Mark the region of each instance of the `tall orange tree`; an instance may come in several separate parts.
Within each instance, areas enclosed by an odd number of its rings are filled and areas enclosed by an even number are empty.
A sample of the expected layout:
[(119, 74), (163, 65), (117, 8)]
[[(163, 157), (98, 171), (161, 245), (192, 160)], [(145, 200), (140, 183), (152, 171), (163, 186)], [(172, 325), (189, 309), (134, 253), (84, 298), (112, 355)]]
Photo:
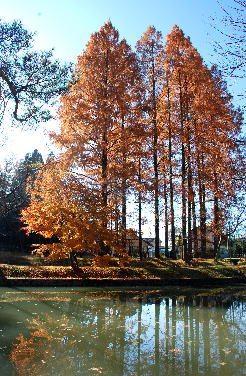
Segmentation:
[(144, 94), (144, 101), (143, 108), (146, 114), (146, 122), (145, 123), (149, 132), (149, 142), (150, 158), (152, 158), (152, 176), (154, 196), (154, 212), (155, 234), (155, 256), (160, 257), (160, 209), (159, 181), (160, 177), (159, 156), (158, 150), (159, 146), (159, 133), (157, 115), (157, 103), (161, 85), (161, 77), (160, 66), (158, 62), (161, 51), (163, 47), (161, 33), (152, 26), (150, 26), (137, 43), (137, 52), (141, 69), (142, 75)]
[(222, 237), (224, 218), (224, 209), (225, 203), (234, 199), (237, 193), (237, 188), (235, 184), (235, 177), (237, 180), (236, 160), (240, 155), (237, 144), (237, 140), (241, 132), (242, 120), (242, 115), (240, 110), (234, 108), (231, 101), (232, 97), (228, 92), (224, 81), (223, 83), (221, 74), (216, 67), (212, 67), (210, 74), (210, 79), (207, 83), (207, 87), (211, 88), (210, 93), (207, 93), (207, 97), (210, 98), (210, 104), (207, 110), (207, 121), (206, 125), (209, 132), (210, 136), (206, 143), (206, 151), (205, 166), (208, 179), (207, 185), (207, 189), (210, 194), (213, 201), (213, 211), (211, 227), (214, 234), (214, 243), (213, 248), (215, 257), (218, 255), (220, 242)]
[[(111, 245), (108, 238), (108, 230), (111, 230), (112, 238), (117, 231), (120, 240), (124, 243), (126, 230), (126, 201), (127, 191), (135, 163), (131, 155), (136, 135), (135, 123), (138, 117), (138, 88), (139, 77), (135, 56), (124, 39), (120, 41), (118, 31), (112, 26), (111, 22), (106, 22), (100, 30), (92, 35), (83, 53), (78, 59), (74, 81), (68, 93), (63, 96), (60, 110), (61, 130), (59, 134), (53, 135), (53, 139), (62, 150), (59, 167), (68, 178), (77, 181), (77, 185), (83, 190), (86, 185), (88, 192), (95, 192), (89, 199), (88, 205), (97, 209), (91, 211), (91, 217), (101, 230), (97, 232), (96, 249), (100, 244), (101, 252), (106, 253), (110, 251)], [(121, 218), (120, 229), (117, 225), (118, 217), (121, 210)], [(35, 210), (36, 201), (29, 211)], [(79, 189), (77, 189), (78, 203), (80, 199)], [(82, 199), (82, 209), (84, 204)]]
[[(30, 231), (35, 231), (47, 236), (55, 235), (59, 243), (50, 246), (50, 251), (73, 254), (78, 250), (86, 249), (106, 253), (113, 249), (119, 252), (126, 249), (127, 219), (127, 206), (128, 192), (138, 194), (139, 239), (140, 257), (142, 244), (142, 210), (143, 192), (153, 192), (155, 219), (155, 256), (160, 258), (159, 235), (160, 198), (164, 197), (166, 252), (168, 249), (168, 212), (170, 216), (172, 250), (171, 257), (175, 258), (175, 219), (174, 214), (175, 202), (179, 201), (182, 213), (182, 257), (189, 262), (193, 250), (197, 251), (199, 244), (202, 251), (206, 250), (207, 224), (213, 227), (215, 254), (219, 246), (223, 204), (234, 195), (234, 186), (236, 138), (240, 130), (240, 117), (231, 104), (231, 99), (217, 71), (213, 67), (210, 71), (203, 62), (201, 57), (190, 41), (178, 27), (174, 25), (163, 51), (161, 34), (153, 27), (149, 27), (137, 44), (137, 58), (125, 40), (120, 40), (117, 30), (108, 21), (100, 30), (92, 35), (83, 54), (79, 57), (73, 82), (68, 93), (63, 96), (60, 111), (61, 131), (52, 138), (62, 150), (57, 165), (57, 178), (50, 161), (40, 174), (33, 193), (30, 207), (22, 215)], [(209, 224), (209, 215), (212, 211), (212, 218)]]
[[(198, 248), (197, 233), (197, 223), (196, 197), (200, 207), (199, 215), (200, 223), (201, 247), (204, 251), (206, 247), (206, 234), (208, 202), (212, 193), (218, 191), (218, 185), (224, 188), (224, 194), (230, 191), (230, 185), (232, 169), (226, 175), (224, 166), (233, 166), (229, 163), (231, 150), (235, 147), (234, 138), (241, 128), (235, 115), (237, 113), (233, 108), (228, 94), (224, 86), (220, 83), (211, 70), (207, 68), (199, 54), (190, 41), (176, 25), (171, 32), (168, 36), (164, 51), (165, 63), (165, 85), (161, 96), (162, 116), (169, 130), (167, 134), (170, 141), (170, 129), (174, 130), (171, 141), (171, 152), (175, 144), (180, 146), (175, 155), (169, 151), (169, 165), (172, 166), (170, 156), (176, 159), (177, 173), (180, 177), (180, 183), (182, 218), (182, 255), (185, 260), (190, 260), (192, 249)], [(215, 222), (219, 222), (216, 197), (214, 210)], [(171, 175), (169, 166), (169, 179)], [(219, 176), (221, 180), (218, 182)]]
[(165, 68), (165, 83), (161, 98), (162, 106), (160, 105), (163, 118), (166, 121), (168, 144), (169, 181), (170, 193), (171, 230), (172, 238), (172, 257), (175, 257), (174, 247), (175, 235), (174, 221), (173, 184), (173, 170), (174, 149), (177, 151), (175, 156), (177, 168), (176, 175), (180, 176), (181, 205), (182, 211), (182, 252), (183, 258), (187, 260), (190, 258), (192, 246), (192, 230), (191, 225), (193, 193), (192, 170), (191, 149), (192, 141), (192, 135), (191, 116), (194, 84), (196, 86), (197, 72), (202, 65), (201, 59), (198, 53), (192, 46), (189, 40), (177, 26), (174, 27), (169, 35), (168, 34), (164, 50)]

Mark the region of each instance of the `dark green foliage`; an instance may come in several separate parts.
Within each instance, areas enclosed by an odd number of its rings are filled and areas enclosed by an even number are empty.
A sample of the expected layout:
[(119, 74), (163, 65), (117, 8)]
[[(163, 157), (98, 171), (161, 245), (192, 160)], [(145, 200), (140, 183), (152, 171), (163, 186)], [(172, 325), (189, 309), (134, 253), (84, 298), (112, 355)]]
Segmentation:
[(46, 51), (38, 52), (33, 49), (33, 33), (27, 32), (19, 21), (15, 21), (11, 23), (7, 23), (0, 20), (0, 123), (6, 114), (10, 113), (15, 121), (22, 122), (35, 123), (41, 121), (45, 121), (51, 118), (51, 114), (48, 105), (58, 95), (65, 92), (68, 86), (71, 68), (70, 65), (63, 65), (53, 57), (53, 51)]
[[(24, 231), (20, 231), (22, 224), (19, 218), (21, 210), (29, 205), (28, 185), (32, 186), (34, 182), (36, 174), (44, 162), (41, 154), (40, 154), (36, 148), (32, 153), (27, 153), (23, 161), (19, 162), (16, 166), (10, 165), (0, 172), (0, 245), (5, 246), (9, 245), (16, 249), (23, 249), (24, 245), (30, 241), (27, 239)], [(36, 239), (30, 239), (32, 242)]]

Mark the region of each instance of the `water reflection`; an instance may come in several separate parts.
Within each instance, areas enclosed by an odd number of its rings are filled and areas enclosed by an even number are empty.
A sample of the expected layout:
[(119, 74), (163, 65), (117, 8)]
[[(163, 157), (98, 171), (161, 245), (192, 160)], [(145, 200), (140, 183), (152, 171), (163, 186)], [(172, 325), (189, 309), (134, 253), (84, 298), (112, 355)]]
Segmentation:
[[(10, 290), (0, 296), (1, 315), (0, 320), (2, 335), (6, 346), (0, 350), (10, 359), (1, 361), (6, 371), (4, 375), (46, 376), (101, 375), (109, 376), (142, 375), (166, 376), (177, 375), (243, 375), (245, 370), (244, 355), (246, 340), (244, 336), (245, 315), (244, 289), (230, 291), (216, 290), (209, 292), (175, 291), (170, 295), (164, 291), (78, 292), (63, 292), (58, 290), (46, 292), (14, 292)], [(8, 334), (6, 311), (15, 329)]]

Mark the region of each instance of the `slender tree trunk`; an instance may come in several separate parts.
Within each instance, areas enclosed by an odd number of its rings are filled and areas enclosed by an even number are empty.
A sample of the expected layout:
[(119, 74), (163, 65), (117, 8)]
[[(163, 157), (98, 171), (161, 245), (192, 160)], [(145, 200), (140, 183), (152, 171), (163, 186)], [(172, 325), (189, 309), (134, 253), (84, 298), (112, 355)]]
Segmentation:
[(195, 193), (193, 188), (192, 191), (192, 223), (193, 229), (192, 227), (193, 245), (194, 252), (195, 256), (198, 250), (198, 242), (197, 225), (196, 208), (195, 197)]
[[(107, 124), (109, 120), (107, 115), (106, 113), (105, 118), (104, 130), (102, 138), (102, 147), (101, 166), (102, 188), (102, 204), (104, 209), (107, 209), (108, 199), (108, 165), (108, 160), (107, 145), (108, 141), (107, 132)], [(109, 56), (109, 52), (107, 49), (105, 56), (105, 69), (104, 88), (105, 86), (104, 93), (104, 99), (106, 100), (108, 96), (108, 74)], [(106, 213), (105, 214), (104, 222), (103, 224), (106, 229), (108, 225), (108, 221)], [(106, 251), (106, 247), (102, 240), (102, 249), (104, 253)]]
[(126, 185), (124, 181), (122, 183), (122, 220), (121, 222), (122, 228), (125, 232), (126, 228)]
[(165, 236), (165, 257), (169, 258), (168, 243), (168, 232), (169, 228), (168, 219), (168, 206), (167, 189), (167, 185), (165, 179), (164, 182), (164, 218)]
[(179, 92), (180, 115), (181, 131), (181, 150), (182, 160), (181, 164), (182, 168), (182, 180), (181, 184), (182, 190), (182, 249), (183, 259), (186, 261), (190, 261), (188, 260), (187, 249), (187, 230), (186, 226), (187, 222), (187, 215), (186, 206), (187, 200), (186, 195), (187, 197), (186, 182), (186, 154), (184, 138), (185, 138), (185, 130), (183, 108), (183, 97), (180, 76), (179, 79)]
[(138, 230), (139, 236), (138, 234), (139, 242), (139, 256), (141, 261), (143, 260), (143, 256), (142, 241), (142, 202), (141, 183), (141, 160), (139, 157), (138, 175), (139, 186), (138, 201), (138, 220), (139, 232)]
[[(108, 215), (107, 211), (108, 203), (108, 134), (107, 136), (108, 123), (110, 120), (108, 116), (107, 111), (105, 111), (104, 128), (102, 139), (102, 146), (101, 165), (101, 169), (102, 187), (101, 185), (102, 193), (102, 205), (105, 210), (103, 223), (103, 227), (107, 230), (108, 224)], [(104, 99), (107, 100), (108, 94), (108, 80), (109, 58), (109, 53), (108, 48), (105, 54), (105, 66), (104, 89)], [(100, 239), (99, 243), (100, 243), (101, 250), (103, 255), (109, 253), (109, 247), (105, 244), (103, 239)]]
[(200, 217), (200, 249), (203, 254), (207, 253), (206, 252), (206, 237), (207, 239), (206, 230), (206, 203), (205, 205), (206, 191), (205, 186), (202, 179), (203, 175), (203, 164), (201, 161), (199, 153), (197, 156), (198, 176), (198, 193), (199, 197)]
[(154, 175), (155, 173), (154, 180), (154, 203), (155, 223), (155, 257), (159, 258), (160, 256), (159, 237), (159, 187), (158, 176), (157, 157), (157, 151), (155, 151), (154, 154)]
[[(108, 158), (106, 144), (107, 146), (107, 139), (106, 132), (105, 130), (103, 137), (103, 147), (101, 161), (102, 181), (102, 205), (105, 210), (105, 212), (103, 222), (103, 226), (106, 230), (108, 226), (108, 215), (107, 211), (108, 199), (108, 181), (107, 183)], [(109, 253), (109, 247), (105, 244), (103, 239), (100, 239), (99, 244), (100, 244), (101, 252), (102, 255)]]
[[(197, 221), (196, 211), (195, 192), (194, 187), (192, 182), (192, 223), (192, 229), (193, 245), (194, 253), (196, 256), (198, 249), (198, 240)], [(196, 120), (194, 120), (193, 123), (195, 138), (194, 142), (196, 145), (197, 141), (197, 137)], [(194, 155), (196, 152), (197, 151), (194, 151)], [(198, 166), (195, 167), (198, 168)], [(196, 161), (197, 163), (197, 158)]]
[(182, 150), (182, 242), (183, 258), (186, 262), (187, 260), (187, 234), (186, 225), (187, 221), (186, 206), (186, 189), (185, 185), (186, 181), (186, 175), (185, 156), (185, 147), (183, 143), (182, 144), (181, 148)]
[(126, 249), (126, 195), (125, 184), (126, 183), (122, 182), (122, 217), (121, 223), (122, 235), (122, 246), (125, 251)]
[(201, 180), (201, 176), (199, 176), (199, 196), (200, 216), (200, 248), (202, 253), (205, 254), (206, 252), (206, 214), (204, 198), (205, 188)]
[(217, 192), (218, 186), (217, 178), (217, 174), (215, 173), (214, 172), (215, 184), (214, 203), (214, 258), (216, 258), (218, 254), (219, 250), (219, 243), (220, 233), (219, 235), (220, 229), (219, 208), (219, 200)]
[(119, 220), (120, 222), (119, 214), (119, 210), (118, 203), (116, 200), (116, 212), (115, 223), (114, 227), (115, 225), (115, 230), (118, 236), (119, 230)]
[(168, 151), (169, 171), (169, 175), (170, 207), (170, 216), (171, 238), (171, 251), (170, 256), (172, 259), (176, 259), (175, 240), (175, 227), (174, 206), (174, 201), (173, 182), (173, 178), (172, 157), (172, 137), (171, 116), (171, 112), (170, 95), (170, 91), (168, 77), (167, 78), (167, 89), (168, 111)]
[[(107, 208), (108, 195), (107, 176), (108, 160), (106, 144), (107, 144), (107, 137), (106, 132), (105, 130), (103, 137), (103, 147), (101, 161), (102, 181), (102, 203), (104, 208)], [(107, 226), (107, 220), (105, 217), (105, 220), (104, 225)]]
[(74, 272), (76, 273), (80, 271), (80, 269), (77, 257), (75, 252), (70, 252), (69, 255), (71, 266)]
[(202, 183), (202, 235), (201, 239), (202, 249), (203, 249), (205, 253), (207, 249), (207, 226), (206, 222), (207, 218), (206, 207), (206, 190), (205, 185), (206, 184)]
[(143, 259), (143, 254), (142, 237), (142, 203), (141, 192), (139, 192), (138, 196), (139, 212), (139, 220), (138, 218), (139, 226), (139, 255), (141, 262)]
[(154, 206), (155, 228), (155, 257), (160, 258), (159, 235), (159, 184), (158, 161), (158, 143), (157, 120), (156, 97), (156, 78), (154, 54), (154, 41), (152, 44), (152, 57), (153, 55), (152, 62), (152, 113), (153, 135), (153, 154), (154, 176)]
[(184, 118), (187, 122), (186, 129), (187, 136), (186, 137), (187, 141), (186, 142), (187, 156), (186, 154), (187, 165), (186, 169), (187, 179), (187, 227), (188, 231), (187, 250), (187, 254), (186, 261), (190, 261), (192, 257), (192, 177), (191, 154), (191, 140), (190, 135), (191, 129), (190, 131), (189, 109), (189, 101), (188, 88), (187, 90), (188, 84), (187, 80), (185, 77), (184, 86), (184, 92), (185, 96), (184, 105)]
[(193, 195), (192, 184), (192, 176), (191, 157), (191, 153), (190, 138), (188, 134), (188, 143), (187, 147), (188, 151), (187, 160), (187, 167), (188, 171), (187, 175), (188, 191), (188, 242), (187, 257), (190, 261), (192, 257), (192, 242), (193, 238), (192, 229), (192, 199)]
[[(199, 218), (200, 232), (199, 236), (200, 244), (200, 248), (198, 245), (198, 233), (196, 229), (194, 233), (194, 214), (193, 217), (193, 233), (194, 239), (197, 239), (195, 246), (197, 250), (199, 249), (202, 253), (206, 254), (206, 237), (207, 239), (206, 230), (206, 191), (205, 186), (203, 181), (204, 175), (204, 159), (202, 154), (199, 150), (199, 137), (197, 132), (196, 121), (194, 121), (195, 138), (196, 148), (196, 161), (197, 167), (198, 187), (199, 209)], [(195, 202), (194, 200), (193, 205), (195, 209)]]
[(123, 144), (122, 155), (123, 166), (122, 167), (122, 172), (121, 191), (122, 207), (122, 211), (121, 215), (122, 215), (121, 221), (122, 237), (122, 245), (124, 250), (126, 250), (126, 179), (125, 175), (126, 163), (126, 148), (125, 131), (124, 116), (122, 116), (122, 127), (121, 125), (122, 131), (122, 140)]

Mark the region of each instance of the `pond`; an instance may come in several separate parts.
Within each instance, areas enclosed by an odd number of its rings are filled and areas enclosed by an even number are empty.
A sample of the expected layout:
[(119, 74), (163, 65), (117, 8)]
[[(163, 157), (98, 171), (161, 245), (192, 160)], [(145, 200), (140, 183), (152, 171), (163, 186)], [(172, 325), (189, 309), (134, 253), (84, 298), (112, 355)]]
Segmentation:
[(244, 335), (245, 325), (246, 291), (245, 287), (203, 289), (166, 287), (160, 290), (142, 289), (125, 289), (51, 288), (27, 288), (23, 289), (0, 288), (0, 375), (5, 376), (72, 376), (76, 375), (135, 376), (145, 375), (158, 376), (208, 375), (239, 376), (246, 374), (245, 359), (246, 339)]

